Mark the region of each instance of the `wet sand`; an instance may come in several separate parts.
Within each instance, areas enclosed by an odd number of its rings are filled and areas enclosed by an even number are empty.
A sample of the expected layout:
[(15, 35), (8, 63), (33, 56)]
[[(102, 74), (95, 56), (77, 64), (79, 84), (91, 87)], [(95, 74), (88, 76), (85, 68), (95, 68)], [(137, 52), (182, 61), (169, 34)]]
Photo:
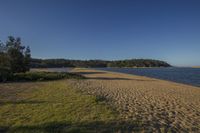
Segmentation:
[(73, 72), (79, 73), (87, 77), (89, 79), (77, 81), (72, 82), (72, 84), (82, 91), (90, 94), (99, 96), (103, 98), (115, 109), (119, 112), (120, 116), (123, 120), (127, 120), (140, 121), (142, 124), (143, 131), (152, 132), (200, 132), (200, 87), (195, 87), (187, 85), (156, 79), (140, 76), (111, 72), (101, 71), (86, 69), (77, 69), (79, 68), (73, 70)]

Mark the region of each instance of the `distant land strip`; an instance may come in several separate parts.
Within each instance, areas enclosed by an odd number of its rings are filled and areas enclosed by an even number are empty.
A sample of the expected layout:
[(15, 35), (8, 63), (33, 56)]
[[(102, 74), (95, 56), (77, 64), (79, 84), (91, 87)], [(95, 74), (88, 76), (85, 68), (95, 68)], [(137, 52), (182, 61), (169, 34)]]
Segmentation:
[(200, 66), (194, 66), (191, 68), (200, 68)]
[(103, 67), (170, 67), (171, 65), (164, 61), (151, 59), (134, 59), (116, 60), (109, 61), (107, 60), (79, 60), (61, 59), (33, 59), (35, 58), (31, 59), (31, 67), (34, 68), (47, 68), (64, 67), (82, 67), (86, 68)]

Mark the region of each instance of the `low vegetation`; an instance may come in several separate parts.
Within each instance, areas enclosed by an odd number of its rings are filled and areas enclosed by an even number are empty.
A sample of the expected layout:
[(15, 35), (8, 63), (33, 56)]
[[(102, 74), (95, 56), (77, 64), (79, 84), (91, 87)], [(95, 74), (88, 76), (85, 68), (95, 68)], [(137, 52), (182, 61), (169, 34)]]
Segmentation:
[(8, 72), (4, 70), (3, 72), (6, 73), (3, 75), (6, 75), (6, 79), (3, 78), (3, 76), (0, 80), (0, 81), (4, 82), (5, 81), (12, 81), (16, 82), (23, 81), (45, 81), (50, 80), (67, 79), (84, 79), (85, 77), (78, 74), (63, 72), (31, 72), (19, 73), (15, 73), (13, 74)]
[(11, 80), (16, 81), (41, 81), (52, 80), (65, 79), (63, 78), (68, 79), (83, 79), (84, 77), (80, 75), (71, 73), (61, 72), (28, 72), (24, 73), (15, 73), (12, 77), (14, 78)]
[(0, 84), (0, 132), (31, 133), (38, 133), (79, 132), (116, 132), (121, 130), (126, 131), (132, 129), (137, 123), (131, 122), (125, 122), (119, 121), (116, 112), (111, 109), (106, 105), (104, 101), (100, 100), (94, 96), (83, 94), (68, 84), (67, 80), (59, 80), (57, 81), (46, 82), (22, 83), (10, 83)]

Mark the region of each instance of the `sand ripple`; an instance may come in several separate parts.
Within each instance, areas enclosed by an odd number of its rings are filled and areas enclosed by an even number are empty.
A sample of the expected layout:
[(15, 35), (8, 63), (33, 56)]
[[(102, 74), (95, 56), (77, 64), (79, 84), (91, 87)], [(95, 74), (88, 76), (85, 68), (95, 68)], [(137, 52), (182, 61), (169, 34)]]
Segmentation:
[(76, 82), (71, 81), (76, 87), (87, 93), (96, 95), (102, 97), (106, 98), (109, 104), (115, 108), (119, 112), (122, 119), (129, 120), (134, 120), (141, 121), (144, 125), (141, 127), (144, 131), (151, 132), (200, 132), (200, 88), (166, 81), (160, 80), (139, 76), (130, 75), (111, 72), (100, 71), (85, 69), (75, 69), (74, 71), (82, 74), (89, 78), (89, 79)]

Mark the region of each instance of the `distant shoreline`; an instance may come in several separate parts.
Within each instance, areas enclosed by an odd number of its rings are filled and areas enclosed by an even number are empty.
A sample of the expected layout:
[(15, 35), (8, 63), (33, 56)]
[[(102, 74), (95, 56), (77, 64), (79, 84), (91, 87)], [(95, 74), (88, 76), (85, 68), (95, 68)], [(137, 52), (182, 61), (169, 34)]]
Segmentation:
[(30, 69), (42, 69), (55, 68), (73, 68), (71, 69), (75, 68), (73, 69), (78, 68), (86, 68), (90, 69), (97, 68), (171, 68), (174, 66), (170, 66), (168, 67), (33, 67)]
[(119, 68), (126, 67), (130, 68), (133, 67), (171, 67), (171, 65), (164, 61), (151, 59), (133, 59), (115, 60), (79, 60), (61, 59), (31, 59), (31, 64), (30, 64), (32, 68), (43, 68), (68, 67), (79, 67), (88, 68), (105, 67), (121, 67)]
[(200, 66), (194, 66), (191, 68), (200, 68)]

